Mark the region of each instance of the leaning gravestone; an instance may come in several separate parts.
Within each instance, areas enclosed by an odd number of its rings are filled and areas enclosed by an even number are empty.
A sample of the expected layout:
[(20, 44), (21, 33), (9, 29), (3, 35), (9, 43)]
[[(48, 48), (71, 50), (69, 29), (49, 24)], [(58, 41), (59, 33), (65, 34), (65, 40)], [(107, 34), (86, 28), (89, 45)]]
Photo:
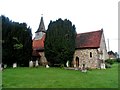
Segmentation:
[(29, 63), (29, 67), (33, 67), (33, 61), (30, 61)]

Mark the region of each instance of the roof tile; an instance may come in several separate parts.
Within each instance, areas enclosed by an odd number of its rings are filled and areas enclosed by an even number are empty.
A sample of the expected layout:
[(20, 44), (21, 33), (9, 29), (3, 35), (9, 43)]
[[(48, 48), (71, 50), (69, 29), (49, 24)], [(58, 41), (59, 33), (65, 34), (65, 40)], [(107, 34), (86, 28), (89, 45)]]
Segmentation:
[(77, 34), (76, 41), (76, 48), (98, 48), (100, 45), (101, 38), (103, 30), (98, 30), (100, 31), (95, 31), (83, 33)]

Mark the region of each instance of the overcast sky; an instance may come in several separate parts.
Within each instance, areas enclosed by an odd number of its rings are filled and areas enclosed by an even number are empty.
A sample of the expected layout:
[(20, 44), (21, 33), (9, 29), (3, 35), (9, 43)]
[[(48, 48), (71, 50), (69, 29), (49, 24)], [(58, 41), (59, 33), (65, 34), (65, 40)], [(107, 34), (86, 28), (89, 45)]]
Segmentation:
[(46, 30), (51, 19), (53, 22), (59, 18), (65, 19), (69, 19), (74, 25), (75, 23), (77, 33), (81, 33), (86, 32), (99, 30), (102, 28), (103, 28), (106, 42), (107, 47), (108, 47), (108, 43), (107, 40), (109, 39), (110, 49), (117, 53), (118, 49), (118, 1), (120, 0), (0, 0), (0, 14), (9, 17), (11, 20), (22, 23), (22, 22), (26, 22), (28, 26), (30, 26), (32, 29), (33, 37), (36, 30), (37, 30), (40, 22), (41, 14), (43, 14), (44, 23), (45, 23)]

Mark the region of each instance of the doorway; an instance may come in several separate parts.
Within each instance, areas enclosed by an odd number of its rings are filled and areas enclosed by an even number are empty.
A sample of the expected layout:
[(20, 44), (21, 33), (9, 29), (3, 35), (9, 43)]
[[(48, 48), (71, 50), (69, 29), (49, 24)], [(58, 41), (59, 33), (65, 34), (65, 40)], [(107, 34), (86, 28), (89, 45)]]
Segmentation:
[(79, 67), (79, 57), (77, 55), (76, 60), (76, 67)]

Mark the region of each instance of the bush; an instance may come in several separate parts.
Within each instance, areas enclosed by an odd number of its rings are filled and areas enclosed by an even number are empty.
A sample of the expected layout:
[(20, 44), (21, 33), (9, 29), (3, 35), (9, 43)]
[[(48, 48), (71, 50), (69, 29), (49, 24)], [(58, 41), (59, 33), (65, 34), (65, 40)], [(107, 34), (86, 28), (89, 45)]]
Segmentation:
[(117, 61), (119, 64), (120, 62), (120, 58), (117, 58), (116, 62)]
[(105, 65), (106, 68), (111, 68), (111, 65), (107, 63)]
[(92, 68), (88, 67), (85, 68), (90, 71), (92, 70)]
[(115, 60), (113, 59), (108, 59), (104, 61), (106, 62), (106, 63), (111, 65), (114, 64)]

